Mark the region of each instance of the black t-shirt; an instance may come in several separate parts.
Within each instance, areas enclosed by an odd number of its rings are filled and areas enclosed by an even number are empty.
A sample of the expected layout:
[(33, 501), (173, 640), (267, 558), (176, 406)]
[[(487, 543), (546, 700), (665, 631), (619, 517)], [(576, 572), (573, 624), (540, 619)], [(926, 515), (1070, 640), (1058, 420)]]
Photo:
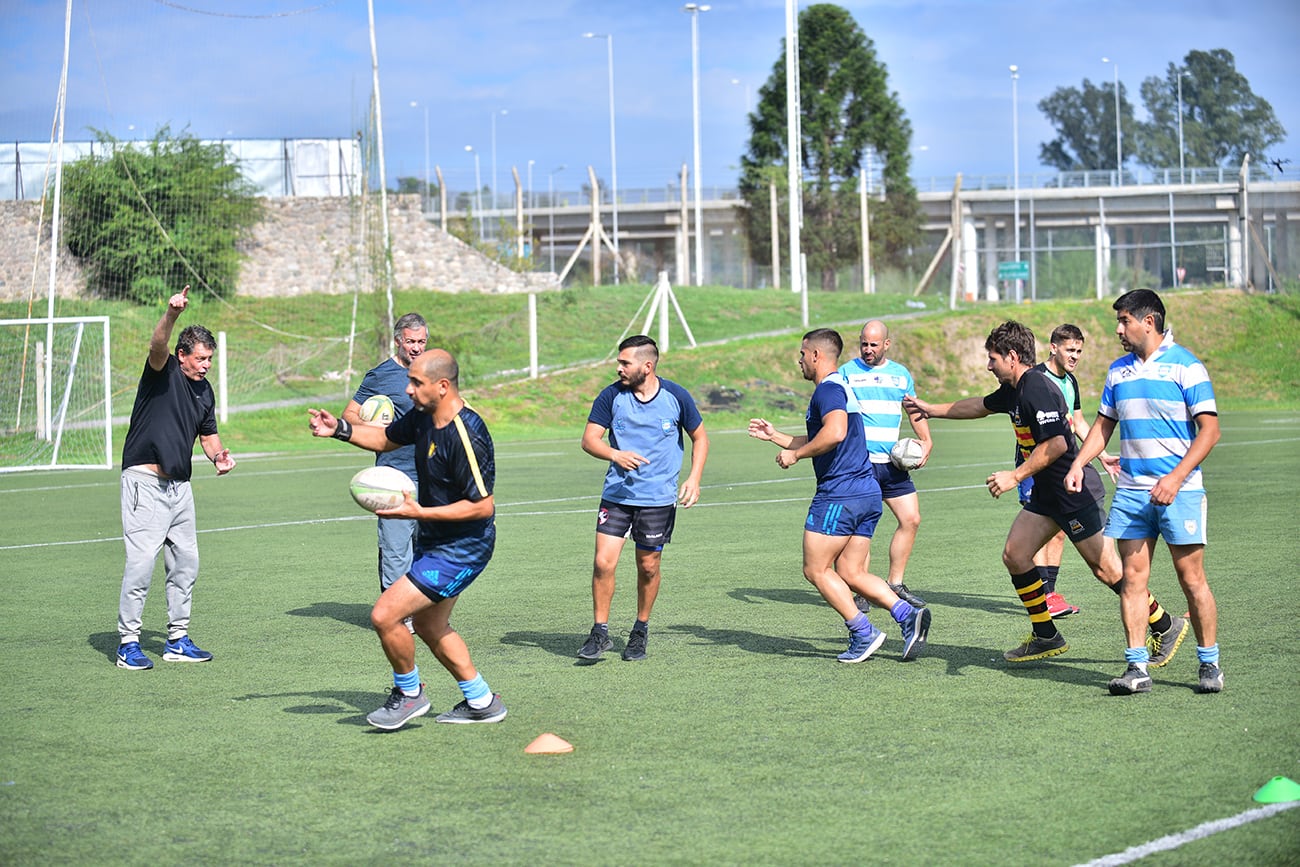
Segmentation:
[(172, 354), (161, 371), (155, 371), (146, 361), (140, 380), (123, 449), (122, 468), (143, 464), (156, 464), (166, 476), (186, 482), (191, 477), (194, 442), (199, 435), (213, 435), (218, 432), (215, 416), (215, 398), (211, 385), (204, 379), (194, 381), (183, 375), (177, 357)]
[(1076, 439), (1070, 421), (1071, 415), (1060, 389), (1041, 371), (1032, 369), (1025, 372), (1015, 386), (1004, 385), (983, 399), (985, 409), (1010, 415), (1022, 459), (1026, 459), (1036, 446), (1057, 436), (1063, 437), (1067, 445), (1065, 453), (1035, 475), (1031, 503), (1068, 515), (1104, 499), (1104, 488), (1098, 475), (1091, 466), (1085, 467), (1083, 491), (1071, 493), (1064, 488), (1064, 480), (1078, 451)]

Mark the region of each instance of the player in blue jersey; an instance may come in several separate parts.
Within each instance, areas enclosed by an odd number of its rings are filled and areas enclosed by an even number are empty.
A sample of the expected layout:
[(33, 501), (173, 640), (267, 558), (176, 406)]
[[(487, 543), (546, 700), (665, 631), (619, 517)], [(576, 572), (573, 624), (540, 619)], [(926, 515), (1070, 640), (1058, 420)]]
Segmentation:
[[(1021, 644), (1002, 654), (1008, 662), (1021, 663), (1048, 658), (1065, 652), (1069, 646), (1049, 613), (1042, 581), (1033, 559), (1036, 552), (1062, 529), (1098, 579), (1118, 594), (1122, 591), (1120, 562), (1114, 546), (1103, 536), (1105, 491), (1097, 471), (1089, 465), (1082, 465), (1079, 487), (1068, 492), (1063, 484), (1078, 449), (1063, 394), (1035, 365), (1035, 337), (1023, 323), (1007, 321), (992, 330), (985, 341), (988, 368), (1001, 386), (989, 395), (933, 405), (909, 396), (903, 403), (908, 413), (933, 418), (978, 419), (998, 412), (1010, 415), (1023, 461), (1013, 469), (995, 471), (984, 482), (994, 499), (1016, 489), (1025, 477), (1036, 477), (1030, 499), (1013, 521), (1001, 556), (1017, 594), (1031, 621), (1031, 632)], [(1152, 632), (1167, 633), (1175, 627), (1174, 619), (1151, 597), (1148, 602)]]
[(1197, 643), (1199, 693), (1217, 693), (1224, 688), (1217, 641), (1217, 608), (1204, 568), (1207, 505), (1200, 466), (1220, 437), (1215, 395), (1206, 367), (1165, 329), (1165, 307), (1156, 292), (1134, 289), (1115, 300), (1118, 339), (1127, 353), (1109, 366), (1096, 421), (1065, 479), (1068, 490), (1078, 489), (1084, 463), (1102, 450), (1117, 427), (1120, 435), (1120, 476), (1104, 533), (1116, 540), (1123, 567), (1124, 590), (1121, 596), (1121, 609), (1127, 640), (1125, 673), (1109, 683), (1110, 693), (1119, 695), (1150, 691), (1152, 682), (1147, 669), (1152, 651), (1162, 650), (1143, 642), (1141, 625), (1156, 538), (1164, 538), (1171, 554), (1177, 577), (1187, 600)]
[[(901, 402), (904, 397), (916, 395), (914, 382), (908, 368), (887, 357), (892, 343), (886, 324), (879, 320), (871, 320), (865, 324), (860, 334), (860, 356), (842, 365), (839, 370), (857, 404), (857, 411), (861, 417), (871, 466), (880, 485), (884, 503), (891, 511), (898, 524), (890, 541), (887, 581), (896, 594), (916, 607), (925, 607), (925, 601), (910, 591), (904, 583), (904, 572), (915, 542), (921, 520), (917, 490), (908, 472), (898, 468), (890, 461), (890, 451), (897, 441), (902, 418)], [(925, 419), (914, 420), (909, 417), (910, 426), (923, 447), (923, 457), (917, 468), (924, 466), (933, 448), (928, 423)]]
[(432, 349), (412, 361), (407, 391), (415, 410), (384, 427), (353, 425), (322, 410), (309, 409), (311, 433), (319, 437), (335, 437), (374, 452), (391, 451), (408, 444), (416, 447), (417, 499), (407, 495), (401, 507), (377, 512), (381, 517), (415, 519), (418, 529), (411, 569), (381, 594), (372, 611), (371, 620), (392, 668), (394, 685), (385, 703), (366, 717), (369, 724), (384, 730), (397, 729), (431, 709), (415, 660), (415, 641), (405, 622), (407, 618), (441, 664), (456, 680), (464, 699), (435, 720), (441, 723), (496, 723), (507, 715), (500, 696), (493, 693), (474, 665), (465, 642), (449, 623), (456, 600), (487, 566), (495, 546), (494, 499), (495, 466), (493, 442), (484, 420), (459, 396), (457, 361), (444, 350)]
[[(395, 413), (394, 420), (411, 411), (414, 405), (407, 393), (408, 373), (412, 361), (425, 350), (428, 338), (427, 323), (418, 313), (407, 313), (393, 324), (394, 351), (391, 356), (367, 372), (352, 399), (342, 413), (342, 418), (354, 426), (368, 424), (359, 416), (362, 405), (372, 396), (385, 395), (392, 401)], [(412, 561), (414, 540), (418, 525), (415, 520), (403, 518), (379, 518), (377, 522), (378, 570), (381, 593), (409, 570)], [(414, 446), (402, 446), (395, 451), (377, 453), (375, 463), (379, 466), (391, 466), (403, 472), (413, 482), (417, 481)]]
[[(592, 584), (594, 624), (577, 657), (594, 662), (613, 646), (607, 629), (615, 586), (615, 570), (626, 539), (630, 536), (635, 545), (637, 574), (637, 615), (621, 657), (627, 661), (646, 659), (649, 620), (660, 587), (662, 548), (671, 541), (677, 504), (687, 509), (697, 502), (710, 442), (694, 400), (684, 387), (657, 375), (658, 347), (651, 338), (638, 334), (619, 343), (617, 361), (618, 380), (602, 390), (593, 403), (581, 441), (582, 450), (608, 465), (597, 517)], [(691, 462), (686, 480), (677, 486), (684, 454), (683, 432), (691, 439)]]
[(780, 432), (766, 419), (751, 419), (747, 430), (751, 437), (772, 442), (780, 448), (775, 461), (785, 470), (804, 458), (811, 458), (818, 486), (806, 518), (802, 544), (804, 576), (843, 619), (849, 632), (849, 648), (836, 658), (845, 664), (866, 660), (885, 641), (885, 632), (876, 629), (854, 603), (854, 593), (887, 610), (900, 625), (904, 640), (903, 661), (916, 657), (926, 644), (931, 617), (930, 609), (915, 607), (898, 596), (883, 579), (868, 572), (871, 539), (882, 511), (880, 487), (870, 463), (863, 428), (842, 377), (836, 372), (843, 347), (841, 336), (831, 328), (809, 331), (802, 340), (798, 361), (803, 377), (816, 384), (805, 418), (806, 435), (798, 436)]

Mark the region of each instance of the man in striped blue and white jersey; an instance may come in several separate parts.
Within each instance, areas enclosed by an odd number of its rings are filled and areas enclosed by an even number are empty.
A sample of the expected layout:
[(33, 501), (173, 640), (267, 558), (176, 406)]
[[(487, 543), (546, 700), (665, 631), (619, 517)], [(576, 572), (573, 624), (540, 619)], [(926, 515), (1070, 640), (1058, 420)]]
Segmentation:
[(1214, 393), (1206, 368), (1190, 351), (1174, 342), (1172, 331), (1165, 331), (1165, 307), (1157, 294), (1149, 290), (1132, 290), (1115, 300), (1117, 335), (1126, 354), (1109, 366), (1097, 417), (1065, 480), (1067, 490), (1077, 490), (1085, 464), (1102, 451), (1117, 426), (1120, 434), (1120, 474), (1104, 534), (1116, 540), (1123, 567), (1121, 613), (1127, 637), (1126, 672), (1109, 683), (1110, 693), (1120, 695), (1150, 691), (1152, 681), (1148, 674), (1149, 649), (1144, 639), (1147, 614), (1147, 591), (1153, 551), (1158, 536), (1168, 545), (1179, 581), (1189, 605), (1190, 617), (1197, 641), (1199, 692), (1216, 693), (1224, 687), (1217, 641), (1217, 607), (1204, 570), (1207, 505), (1200, 466), (1221, 436)]
[[(897, 441), (903, 415), (901, 402), (905, 396), (916, 396), (915, 381), (907, 368), (888, 357), (891, 341), (887, 326), (881, 320), (871, 320), (864, 325), (860, 335), (859, 356), (840, 366), (839, 371), (856, 402), (863, 426), (871, 467), (881, 488), (884, 505), (891, 510), (897, 525), (890, 542), (887, 582), (895, 593), (915, 607), (925, 607), (925, 601), (910, 591), (904, 583), (904, 572), (912, 551), (921, 520), (917, 490), (908, 472), (897, 467), (890, 461), (890, 452)], [(913, 431), (923, 447), (923, 458), (917, 469), (925, 465), (933, 446), (927, 420), (908, 418)]]

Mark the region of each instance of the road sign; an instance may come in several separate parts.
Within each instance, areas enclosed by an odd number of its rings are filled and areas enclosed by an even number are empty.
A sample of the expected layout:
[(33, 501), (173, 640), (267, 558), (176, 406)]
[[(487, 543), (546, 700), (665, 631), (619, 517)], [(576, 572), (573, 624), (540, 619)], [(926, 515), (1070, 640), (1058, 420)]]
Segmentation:
[(998, 279), (1001, 281), (1024, 280), (1028, 280), (1030, 276), (1030, 270), (1028, 261), (1004, 261), (998, 263)]

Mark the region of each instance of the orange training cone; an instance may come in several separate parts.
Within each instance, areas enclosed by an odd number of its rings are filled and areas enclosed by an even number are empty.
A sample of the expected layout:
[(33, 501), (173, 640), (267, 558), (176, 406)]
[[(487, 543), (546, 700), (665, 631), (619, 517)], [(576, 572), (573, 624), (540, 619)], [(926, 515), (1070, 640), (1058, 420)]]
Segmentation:
[(1262, 803), (1282, 803), (1300, 801), (1300, 783), (1283, 776), (1277, 776), (1260, 788), (1255, 794), (1253, 800)]
[(528, 754), (554, 754), (569, 753), (574, 750), (573, 745), (565, 740), (551, 733), (544, 733), (535, 738), (523, 751)]

